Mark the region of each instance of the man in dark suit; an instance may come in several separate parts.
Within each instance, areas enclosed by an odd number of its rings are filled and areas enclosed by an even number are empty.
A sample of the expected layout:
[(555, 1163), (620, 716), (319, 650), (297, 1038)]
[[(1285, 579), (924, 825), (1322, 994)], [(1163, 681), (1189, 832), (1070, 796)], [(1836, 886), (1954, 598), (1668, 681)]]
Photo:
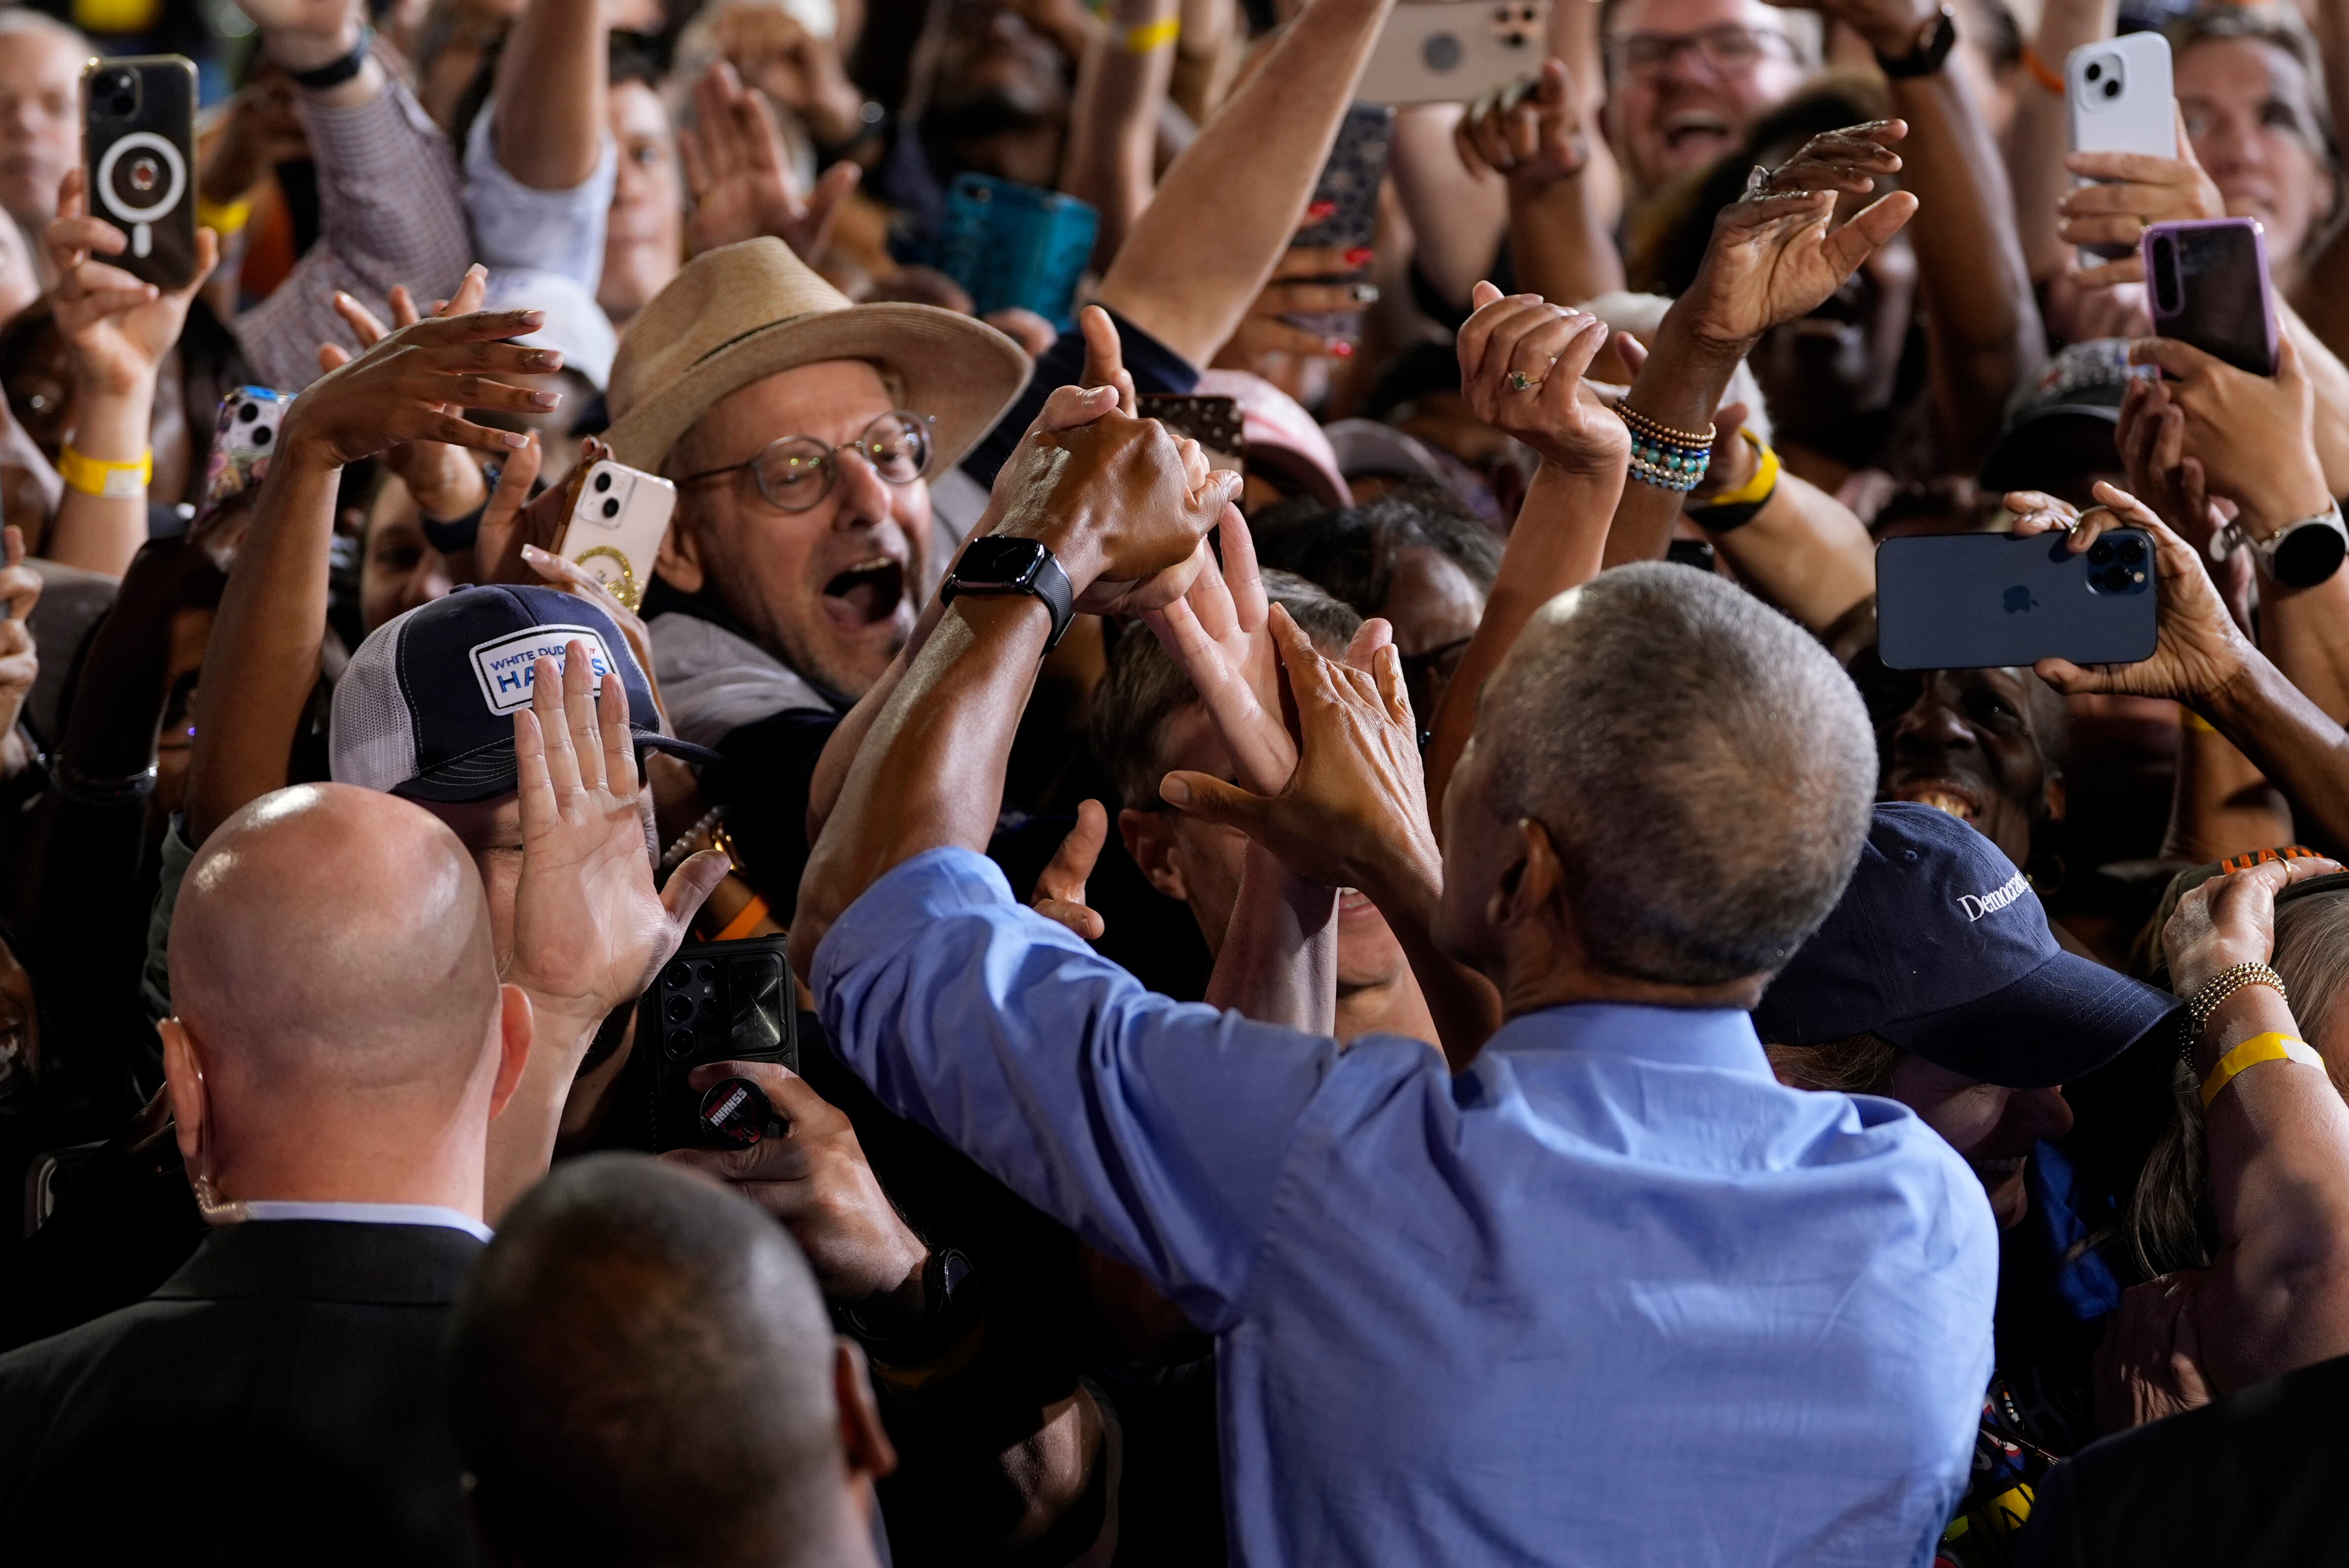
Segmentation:
[(148, 1300), (0, 1358), (0, 1554), (13, 1563), (152, 1560), (159, 1542), (180, 1563), (357, 1562), (445, 1564), (476, 1560), (444, 1398), (440, 1341), (450, 1302), (487, 1236), (481, 1211), (489, 1123), (518, 1083), (530, 1046), (532, 1009), (519, 988), (500, 984), (482, 882), (455, 833), (419, 808), (388, 795), (328, 784), (265, 795), (219, 828), (190, 867), (173, 919), (170, 955), (176, 1017), (161, 1026), (179, 1145), (212, 1229), (191, 1260)]

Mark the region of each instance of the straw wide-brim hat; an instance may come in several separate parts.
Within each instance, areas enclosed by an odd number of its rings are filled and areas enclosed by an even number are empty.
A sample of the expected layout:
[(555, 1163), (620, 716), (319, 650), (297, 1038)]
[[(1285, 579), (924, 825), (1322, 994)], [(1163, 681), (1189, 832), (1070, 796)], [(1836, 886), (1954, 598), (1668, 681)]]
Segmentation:
[(934, 417), (932, 475), (952, 467), (992, 428), (1025, 387), (1033, 366), (1012, 339), (972, 317), (933, 306), (897, 303), (854, 304), (807, 267), (781, 240), (761, 237), (708, 252), (689, 262), (631, 323), (612, 365), (607, 400), (614, 419), (605, 438), (622, 464), (658, 473), (678, 439), (717, 402), (748, 384), (797, 366), (833, 360), (866, 361), (885, 372), (901, 406)]

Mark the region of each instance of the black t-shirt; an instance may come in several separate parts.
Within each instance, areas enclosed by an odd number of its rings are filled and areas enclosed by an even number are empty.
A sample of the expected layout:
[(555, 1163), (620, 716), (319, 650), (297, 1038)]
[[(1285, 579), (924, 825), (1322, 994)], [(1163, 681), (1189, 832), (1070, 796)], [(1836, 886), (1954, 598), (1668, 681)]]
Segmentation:
[(2138, 1428), (2095, 1443), (2047, 1474), (2015, 1560), (2027, 1568), (2155, 1568), (2170, 1563), (2181, 1568), (2306, 1568), (2314, 1564), (2349, 1563), (2349, 1510), (2341, 1505), (2341, 1479), (2349, 1473), (2349, 1431), (2338, 1416), (2349, 1395), (2349, 1357), (2340, 1357), (2284, 1375), (2191, 1412)]

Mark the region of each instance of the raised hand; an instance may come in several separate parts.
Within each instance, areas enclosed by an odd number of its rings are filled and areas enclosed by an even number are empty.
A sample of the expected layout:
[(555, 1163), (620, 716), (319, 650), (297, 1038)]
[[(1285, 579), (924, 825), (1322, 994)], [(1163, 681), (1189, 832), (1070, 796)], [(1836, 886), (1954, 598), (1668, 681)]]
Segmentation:
[(748, 83), (801, 119), (820, 144), (836, 148), (846, 145), (863, 129), (864, 98), (843, 68), (834, 40), (816, 36), (781, 8), (765, 5), (730, 6), (717, 15), (712, 36), (723, 56)]
[[(1905, 191), (1891, 191), (1863, 209), (1840, 227), (1831, 228), (1837, 190), (1868, 191), (1886, 148), (1907, 133), (1903, 121), (1879, 121), (1813, 139), (1798, 157), (1812, 189), (1750, 197), (1722, 209), (1699, 273), (1666, 318), (1714, 353), (1739, 356), (1770, 327), (1804, 316), (1829, 297), (1871, 253), (1889, 241), (1916, 211), (1916, 197)], [(1830, 154), (1839, 148), (1849, 155), (1840, 160)]]
[(831, 167), (804, 199), (795, 186), (781, 131), (764, 96), (745, 88), (731, 64), (714, 61), (695, 88), (697, 124), (678, 131), (678, 151), (692, 204), (686, 227), (689, 249), (696, 253), (767, 234), (781, 240), (811, 264), (822, 255), (842, 203), (862, 176), (857, 165), (844, 160)]
[(1030, 908), (1090, 942), (1100, 939), (1106, 929), (1102, 916), (1086, 903), (1086, 885), (1106, 841), (1108, 822), (1106, 810), (1099, 801), (1088, 799), (1079, 803), (1077, 820), (1050, 861), (1037, 879)]
[(2169, 159), (2122, 152), (2070, 152), (2063, 160), (2067, 170), (2093, 181), (2072, 190), (2058, 201), (2058, 237), (2067, 243), (2085, 247), (2129, 247), (2125, 255), (2071, 274), (2078, 284), (2090, 287), (2145, 282), (2142, 257), (2137, 247), (2147, 228), (2155, 223), (2221, 218), (2227, 215), (2224, 198), (2195, 157), (2180, 109), (2177, 111), (2177, 156)]
[(1554, 305), (1533, 294), (1505, 296), (1491, 283), (1478, 283), (1471, 294), (1475, 312), (1458, 332), (1463, 395), (1480, 418), (1530, 446), (1545, 461), (1571, 472), (1596, 475), (1621, 470), (1629, 459), (1630, 442), (1627, 428), (1581, 379), (1609, 335), (1605, 323), (1586, 313)]
[(2131, 346), (2131, 363), (2157, 366), (2171, 378), (2160, 390), (2183, 418), (2181, 456), (2197, 459), (2206, 478), (2208, 490), (2236, 502), (2245, 531), (2259, 539), (2297, 519), (2322, 512), (2333, 500), (2313, 441), (2314, 393), (2291, 339), (2280, 338), (2277, 375), (2271, 378), (2244, 371), (2179, 340), (2149, 336)]
[(283, 459), (341, 466), (402, 442), (428, 440), (508, 455), (530, 444), (524, 435), (478, 426), (449, 409), (485, 408), (524, 413), (548, 411), (559, 403), (558, 394), (516, 387), (495, 377), (551, 372), (562, 366), (561, 354), (502, 341), (537, 331), (543, 322), (543, 312), (511, 310), (426, 319), (394, 331), (357, 357), (314, 382), (290, 407), (280, 439)]
[(24, 563), (26, 550), (22, 531), (11, 525), (0, 532), (0, 745), (12, 735), (39, 672), (37, 651), (26, 620), (41, 593), (42, 579)]
[[(481, 507), (490, 490), (479, 464), (460, 448), (441, 441), (417, 440), (398, 443), (384, 452), (386, 465), (402, 480), (426, 518), (446, 521), (460, 520)], [(386, 328), (357, 299), (337, 290), (332, 304), (351, 329), (364, 350), (381, 343), (394, 330)], [(454, 296), (431, 312), (435, 318), (468, 315), (479, 310), (486, 293), (486, 268), (477, 263), (468, 270)], [(414, 325), (421, 317), (405, 285), (394, 285), (388, 296), (396, 329)], [(339, 345), (321, 344), (317, 355), (322, 372), (332, 372), (349, 363), (354, 356)], [(445, 414), (458, 411), (445, 405), (439, 410)]]
[(2206, 1271), (2186, 1271), (2156, 1278), (2127, 1289), (2094, 1358), (2095, 1393), (2098, 1430), (2109, 1434), (2209, 1404), (2212, 1397), (2202, 1368), (2194, 1296)]
[(928, 1250), (899, 1216), (879, 1183), (845, 1114), (821, 1098), (801, 1077), (776, 1064), (731, 1060), (696, 1068), (688, 1080), (698, 1091), (733, 1077), (755, 1083), (789, 1127), (784, 1134), (740, 1150), (679, 1149), (662, 1156), (724, 1182), (779, 1220), (800, 1243), (826, 1297), (852, 1307), (909, 1286), (916, 1291)]
[[(2119, 524), (2144, 529), (2153, 537), (2158, 595), (2157, 649), (2150, 658), (2137, 664), (2080, 666), (2062, 658), (2041, 659), (2034, 667), (2039, 676), (2064, 695), (2106, 693), (2171, 698), (2190, 702), (2208, 699), (2240, 676), (2253, 650), (2231, 618), (2196, 552), (2137, 498), (2109, 483), (2098, 483), (2094, 495), (2103, 504), (2081, 520), (2086, 534), (2075, 531), (2074, 551), (2085, 550), (2097, 532)], [(2022, 492), (2028, 504), (2013, 531), (2024, 534), (2057, 525), (2072, 510), (2060, 500), (2033, 492)]]
[(1301, 313), (1358, 315), (1380, 297), (1376, 286), (1363, 280), (1330, 282), (1361, 273), (1371, 259), (1369, 248), (1290, 247), (1276, 262), (1272, 274), (1227, 341), (1213, 356), (1216, 366), (1255, 371), (1267, 356), (1280, 354), (1301, 358), (1342, 359), (1351, 357), (1357, 344), (1346, 336), (1328, 336), (1305, 329), (1286, 318)]
[(56, 322), (71, 352), (78, 382), (88, 394), (126, 393), (144, 387), (154, 377), (163, 356), (178, 342), (189, 304), (217, 261), (217, 238), (209, 228), (198, 230), (195, 274), (188, 285), (167, 292), (98, 258), (121, 254), (129, 239), (113, 224), (86, 214), (83, 171), (68, 170), (59, 189), (59, 214), (44, 230), (44, 242), (58, 281), (51, 295)]
[(1869, 194), (1877, 179), (1898, 173), (1903, 163), (1890, 144), (1906, 138), (1907, 122), (1896, 119), (1863, 123), (1823, 132), (1809, 139), (1788, 161), (1749, 182), (1748, 195), (1799, 193), (1817, 190), (1830, 190), (1853, 194)]
[(2270, 963), (2273, 956), (2275, 896), (2293, 883), (2342, 872), (2339, 862), (2321, 856), (2304, 856), (2287, 861), (2272, 861), (2208, 879), (2184, 894), (2162, 931), (2162, 950), (2168, 960), (2175, 993), (2191, 997), (2216, 975), (2236, 965)]
[(515, 894), (513, 947), (503, 978), (528, 990), (551, 1048), (583, 1053), (604, 1016), (640, 995), (683, 939), (690, 919), (728, 869), (723, 854), (708, 850), (688, 859), (657, 889), (647, 848), (647, 804), (636, 769), (624, 682), (607, 672), (596, 694), (595, 656), (583, 641), (573, 640), (560, 669), (547, 657), (535, 663), (531, 705), (513, 716), (523, 859)]
[(1281, 716), (1278, 657), (1270, 631), (1268, 601), (1247, 525), (1235, 514), (1222, 524), (1222, 570), (1210, 565), (1199, 572), (1184, 597), (1142, 618), (1186, 673), (1234, 760), (1239, 779), (1249, 789), (1267, 794), (1278, 792), (1287, 782), (1298, 758), (1295, 744)]
[[(667, 717), (654, 667), (648, 628), (636, 612), (621, 603), (607, 584), (574, 562), (530, 542), (519, 545), (520, 562), (542, 582), (593, 603), (617, 626), (635, 657), (666, 723)], [(529, 481), (523, 480), (518, 488), (526, 491)]]
[(1579, 175), (1590, 155), (1574, 101), (1570, 72), (1563, 58), (1546, 59), (1538, 74), (1486, 91), (1470, 105), (1454, 128), (1454, 143), (1464, 167), (1475, 177), (1490, 170), (1520, 184), (1546, 188)]
[(1293, 873), (1323, 885), (1358, 887), (1376, 899), (1413, 880), (1441, 886), (1440, 856), (1428, 818), (1416, 730), (1398, 655), (1391, 644), (1366, 638), (1369, 671), (1322, 655), (1282, 606), (1274, 605), (1269, 622), (1298, 713), (1299, 759), (1280, 789), (1271, 794), (1251, 791), (1196, 771), (1173, 771), (1161, 782), (1162, 798), (1186, 813), (1243, 831), (1273, 853)]

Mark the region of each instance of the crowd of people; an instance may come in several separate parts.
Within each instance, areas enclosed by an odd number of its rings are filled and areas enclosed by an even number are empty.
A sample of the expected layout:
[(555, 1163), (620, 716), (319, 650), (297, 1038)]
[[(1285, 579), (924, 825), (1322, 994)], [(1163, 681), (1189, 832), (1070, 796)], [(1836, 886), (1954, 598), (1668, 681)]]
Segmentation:
[[(1390, 0), (63, 0), (0, 11), (0, 1176), (22, 1200), (0, 1249), (0, 1560), (749, 1564), (2120, 1565), (2349, 1562), (2328, 1400), (2349, 1382), (2349, 573), (2280, 567), (2287, 531), (2338, 530), (2349, 480), (2349, 201), (2332, 106), (2349, 103), (2344, 2), (1556, 0), (1518, 79), (1387, 117), (1368, 241), (1326, 244)], [(1900, 669), (1878, 652), (1878, 545), (1919, 534), (2016, 533), (2091, 560), (2141, 530), (2153, 566), (2153, 654), (2128, 664)], [(198, 63), (194, 277), (159, 285), (84, 178), (84, 66), (165, 52)], [(2278, 352), (2267, 376), (2157, 334), (2138, 242), (2152, 224), (2235, 217), (2261, 224)], [(1067, 314), (982, 297), (953, 251), (972, 175), (1093, 224)], [(2066, 57), (2142, 31), (2167, 36), (2177, 110), (2170, 154), (2066, 151)], [(650, 569), (591, 570), (562, 547), (592, 473), (674, 487)]]

